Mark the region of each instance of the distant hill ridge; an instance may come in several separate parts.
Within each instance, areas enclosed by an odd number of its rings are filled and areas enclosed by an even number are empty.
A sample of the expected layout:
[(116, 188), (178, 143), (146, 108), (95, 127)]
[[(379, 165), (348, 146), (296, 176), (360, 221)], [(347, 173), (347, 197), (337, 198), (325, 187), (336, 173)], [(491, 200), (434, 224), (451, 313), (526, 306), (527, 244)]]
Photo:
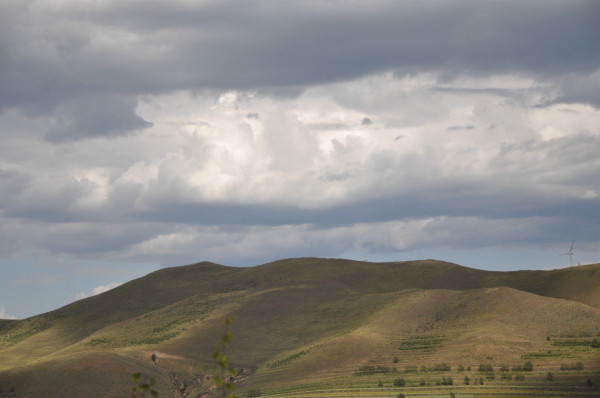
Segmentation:
[[(104, 293), (75, 302), (56, 310), (23, 320), (14, 321), (0, 320), (0, 392), (11, 379), (28, 397), (43, 394), (50, 388), (63, 388), (48, 381), (47, 373), (66, 384), (65, 374), (85, 373), (83, 383), (91, 388), (110, 379), (116, 391), (128, 385), (127, 374), (140, 367), (160, 378), (161, 392), (173, 396), (173, 374), (182, 379), (189, 378), (199, 393), (207, 388), (204, 376), (211, 366), (210, 358), (219, 332), (218, 319), (227, 313), (234, 318), (235, 354), (234, 365), (247, 370), (249, 379), (240, 386), (274, 387), (291, 382), (311, 381), (318, 374), (328, 378), (328, 365), (351, 377), (358, 363), (366, 361), (392, 361), (390, 346), (399, 347), (396, 356), (417, 355), (437, 361), (501, 358), (509, 362), (552, 343), (545, 337), (565, 335), (594, 335), (600, 332), (600, 263), (548, 271), (491, 272), (434, 260), (378, 263), (322, 258), (292, 258), (246, 268), (225, 266), (207, 262), (161, 269)], [(422, 334), (434, 336), (423, 351), (409, 351), (415, 344), (403, 341)], [(158, 367), (147, 361), (149, 352), (160, 352), (165, 358)], [(110, 363), (114, 364), (114, 371), (85, 371)]]

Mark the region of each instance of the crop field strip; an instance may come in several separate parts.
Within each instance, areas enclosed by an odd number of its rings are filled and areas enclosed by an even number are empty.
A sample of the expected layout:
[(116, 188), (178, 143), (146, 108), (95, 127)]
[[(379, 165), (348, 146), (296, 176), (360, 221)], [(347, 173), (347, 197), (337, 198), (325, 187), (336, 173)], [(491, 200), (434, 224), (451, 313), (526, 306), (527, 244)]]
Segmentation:
[[(522, 394), (526, 391), (525, 396), (539, 396), (538, 390), (542, 389), (548, 393), (552, 392), (559, 396), (573, 395), (593, 396), (593, 392), (588, 391), (584, 388), (579, 391), (572, 384), (573, 377), (580, 379), (579, 386), (584, 385), (586, 377), (591, 377), (600, 370), (597, 361), (590, 360), (598, 356), (599, 351), (593, 350), (591, 344), (570, 344), (558, 344), (565, 355), (557, 357), (542, 357), (546, 359), (541, 363), (536, 362), (535, 369), (527, 367), (526, 362), (508, 365), (498, 364), (477, 365), (461, 364), (450, 365), (442, 363), (415, 365), (405, 365), (416, 358), (399, 357), (396, 363), (362, 365), (354, 370), (354, 379), (340, 376), (341, 370), (336, 372), (337, 376), (334, 381), (333, 374), (320, 374), (325, 381), (317, 384), (299, 385), (284, 389), (265, 390), (264, 396), (317, 396), (322, 397), (335, 396), (326, 392), (343, 391), (346, 396), (356, 396), (369, 392), (368, 396), (375, 396), (379, 393), (388, 396), (387, 391), (398, 392), (398, 388), (393, 386), (394, 379), (401, 378), (405, 381), (402, 390), (409, 396), (426, 396), (431, 389), (444, 387), (434, 385), (446, 378), (453, 379), (452, 387), (454, 391), (475, 390), (479, 394), (485, 391), (496, 391), (500, 389), (506, 393)], [(562, 362), (559, 368), (554, 359), (564, 357), (581, 357), (584, 353), (591, 354), (586, 366), (581, 362)], [(546, 380), (547, 374), (551, 370), (556, 375), (551, 386)], [(464, 376), (468, 376), (472, 382), (470, 386), (464, 385)], [(515, 378), (521, 374), (528, 382), (522, 383)], [(473, 385), (475, 380), (484, 379), (484, 385)], [(427, 335), (423, 340), (432, 340)], [(425, 385), (419, 385), (425, 379)], [(586, 347), (583, 352), (579, 347)], [(379, 387), (381, 382), (384, 387)], [(438, 335), (434, 339), (439, 340)], [(529, 357), (526, 353), (523, 357)], [(470, 371), (465, 370), (470, 367)]]

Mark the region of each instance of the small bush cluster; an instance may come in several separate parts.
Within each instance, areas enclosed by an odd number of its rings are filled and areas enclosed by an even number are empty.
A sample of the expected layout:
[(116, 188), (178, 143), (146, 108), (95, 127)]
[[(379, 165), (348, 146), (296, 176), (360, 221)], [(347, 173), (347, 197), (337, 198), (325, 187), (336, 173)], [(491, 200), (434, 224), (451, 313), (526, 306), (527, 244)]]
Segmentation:
[(533, 371), (533, 366), (532, 362), (528, 361), (522, 366), (520, 365), (517, 366), (513, 366), (512, 369), (513, 372), (522, 372), (524, 371), (529, 372)]
[(490, 364), (480, 364), (478, 368), (478, 372), (484, 373), (485, 372), (492, 372), (494, 371), (492, 365)]
[(0, 337), (0, 343), (5, 342), (11, 345), (15, 344), (30, 337), (34, 335), (42, 332), (51, 327), (51, 323), (47, 322), (42, 322), (35, 320), (37, 321), (32, 321), (28, 328), (15, 333), (8, 334)]
[(262, 393), (260, 389), (251, 389), (253, 390), (249, 390), (247, 394), (247, 398), (261, 397), (262, 395)]
[(403, 387), (407, 384), (406, 383), (405, 379), (401, 378), (396, 378), (393, 383), (394, 387)]
[(553, 342), (552, 345), (555, 346), (565, 346), (569, 347), (580, 346), (588, 346), (594, 348), (600, 348), (600, 341), (596, 338), (592, 339), (594, 340), (558, 340)]
[(566, 333), (561, 333), (558, 337), (565, 338), (579, 338), (592, 337), (593, 333), (590, 331), (581, 331), (577, 333), (570, 332)]
[(580, 371), (584, 369), (584, 366), (582, 362), (578, 362), (574, 364), (561, 364), (561, 366), (560, 370), (563, 371)]
[(433, 371), (451, 371), (451, 366), (446, 363), (442, 363), (440, 364), (436, 364), (429, 368), (428, 369), (428, 370)]
[(388, 367), (379, 365), (377, 366), (368, 365), (360, 366), (357, 371), (353, 374), (357, 376), (363, 375), (384, 374), (397, 373), (397, 368)]
[(403, 351), (412, 350), (418, 350), (427, 352), (434, 351), (440, 344), (444, 340), (444, 336), (430, 335), (423, 336), (414, 336), (404, 339), (400, 344), (398, 349)]
[(445, 377), (440, 380), (436, 381), (436, 385), (453, 385), (453, 379), (450, 377)]
[(285, 358), (280, 360), (277, 360), (267, 364), (268, 369), (269, 368), (275, 368), (285, 366), (287, 365), (294, 360), (299, 358), (309, 352), (309, 350), (305, 350), (292, 354)]
[(160, 343), (178, 336), (182, 332), (178, 331), (171, 331), (173, 332), (164, 333), (159, 335), (130, 340), (128, 344), (133, 346), (144, 345), (152, 345)]
[(93, 338), (82, 344), (89, 346), (106, 345), (112, 343), (114, 339), (106, 337), (101, 337), (97, 338)]

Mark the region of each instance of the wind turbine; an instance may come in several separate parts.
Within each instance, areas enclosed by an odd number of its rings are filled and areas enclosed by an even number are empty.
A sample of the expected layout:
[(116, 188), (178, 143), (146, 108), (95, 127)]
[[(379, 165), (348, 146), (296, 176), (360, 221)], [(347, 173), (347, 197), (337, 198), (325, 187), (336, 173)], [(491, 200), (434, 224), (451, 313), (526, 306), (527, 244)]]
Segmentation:
[(572, 260), (573, 252), (574, 242), (575, 240), (573, 239), (569, 252), (560, 255), (569, 255), (570, 257), (570, 266), (572, 267), (573, 265)]

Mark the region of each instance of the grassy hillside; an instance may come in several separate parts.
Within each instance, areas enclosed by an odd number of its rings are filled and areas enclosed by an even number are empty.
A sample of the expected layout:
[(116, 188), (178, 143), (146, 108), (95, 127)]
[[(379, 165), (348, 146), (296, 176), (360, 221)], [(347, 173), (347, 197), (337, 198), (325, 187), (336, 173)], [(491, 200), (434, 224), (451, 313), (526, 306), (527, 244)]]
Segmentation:
[[(219, 320), (225, 313), (233, 318), (234, 351), (229, 362), (240, 371), (236, 381), (240, 394), (259, 388), (265, 396), (337, 396), (396, 396), (401, 389), (393, 381), (404, 379), (403, 389), (413, 395), (452, 391), (501, 393), (514, 388), (530, 395), (540, 391), (553, 391), (561, 396), (598, 394), (600, 350), (592, 347), (592, 340), (600, 335), (600, 264), (550, 271), (488, 272), (433, 260), (395, 263), (372, 263), (343, 260), (303, 258), (283, 260), (251, 268), (236, 268), (204, 263), (160, 270), (105, 293), (26, 320), (0, 322), (0, 396), (64, 396), (64, 391), (82, 391), (74, 396), (122, 396), (131, 387), (130, 374), (140, 372), (155, 376), (161, 396), (199, 396), (211, 388), (210, 374), (215, 371), (210, 358), (221, 331)], [(495, 369), (494, 377), (475, 371), (483, 362)], [(527, 373), (517, 370), (528, 360), (535, 360), (535, 370)], [(453, 380), (452, 386), (436, 384), (449, 379)], [(465, 376), (478, 381), (465, 386)], [(555, 381), (544, 380), (551, 371)], [(155, 352), (157, 364), (149, 359)]]
[(13, 320), (5, 319), (0, 319), (0, 330), (12, 322), (13, 322)]

